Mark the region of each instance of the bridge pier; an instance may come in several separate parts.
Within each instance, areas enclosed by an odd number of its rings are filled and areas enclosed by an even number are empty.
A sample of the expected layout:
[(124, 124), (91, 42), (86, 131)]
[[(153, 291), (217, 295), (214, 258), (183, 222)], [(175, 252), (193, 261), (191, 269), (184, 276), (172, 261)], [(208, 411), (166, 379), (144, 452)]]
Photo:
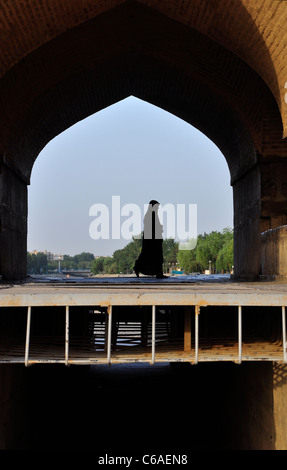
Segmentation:
[(26, 276), (27, 264), (27, 184), (19, 173), (10, 168), (3, 160), (0, 163), (0, 274), (2, 278), (7, 280), (14, 279), (20, 279)]
[(280, 227), (263, 232), (261, 236), (261, 278), (264, 280), (285, 280), (286, 283), (287, 275), (287, 225), (285, 225)]
[(234, 279), (247, 281), (259, 279), (260, 263), (260, 213), (261, 209), (260, 192), (260, 173), (258, 165), (250, 170), (242, 177), (233, 183), (234, 219)]
[(276, 435), (275, 446), (276, 450), (287, 450), (287, 366), (284, 364), (274, 364), (273, 369), (273, 410), (275, 426), (275, 437)]
[(276, 450), (276, 423), (274, 411), (273, 388), (273, 366), (272, 362), (243, 363), (234, 376), (234, 409), (230, 411), (234, 416), (234, 421), (236, 429), (233, 443), (233, 448), (241, 450)]

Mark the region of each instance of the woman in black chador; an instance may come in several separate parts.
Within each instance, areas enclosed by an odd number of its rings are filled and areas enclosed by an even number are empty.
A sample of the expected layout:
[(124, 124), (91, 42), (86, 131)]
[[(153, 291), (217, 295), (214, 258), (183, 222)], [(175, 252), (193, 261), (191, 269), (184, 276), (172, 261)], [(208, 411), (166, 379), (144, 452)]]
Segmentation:
[(138, 278), (140, 273), (147, 275), (154, 275), (158, 278), (164, 278), (162, 266), (163, 262), (162, 243), (163, 245), (163, 227), (159, 221), (158, 210), (159, 202), (153, 200), (149, 202), (149, 206), (144, 218), (144, 227), (141, 254), (135, 263), (134, 270)]

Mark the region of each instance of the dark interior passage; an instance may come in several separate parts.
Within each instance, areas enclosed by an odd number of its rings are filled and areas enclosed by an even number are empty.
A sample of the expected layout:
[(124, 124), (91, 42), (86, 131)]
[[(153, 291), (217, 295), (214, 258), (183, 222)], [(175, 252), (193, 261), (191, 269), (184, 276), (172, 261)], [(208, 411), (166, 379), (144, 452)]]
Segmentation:
[(26, 442), (20, 445), (36, 450), (93, 450), (95, 455), (102, 455), (106, 452), (118, 452), (118, 455), (144, 454), (156, 452), (173, 453), (189, 453), (195, 450), (214, 449), (218, 450), (240, 448), (238, 437), (240, 426), (237, 425), (240, 406), (234, 394), (238, 380), (239, 366), (232, 364), (201, 364), (195, 367), (188, 364), (165, 364), (158, 365), (114, 365), (110, 367), (103, 365), (88, 367), (72, 366), (68, 368), (61, 366), (34, 366), (26, 369), (26, 403), (27, 423)]

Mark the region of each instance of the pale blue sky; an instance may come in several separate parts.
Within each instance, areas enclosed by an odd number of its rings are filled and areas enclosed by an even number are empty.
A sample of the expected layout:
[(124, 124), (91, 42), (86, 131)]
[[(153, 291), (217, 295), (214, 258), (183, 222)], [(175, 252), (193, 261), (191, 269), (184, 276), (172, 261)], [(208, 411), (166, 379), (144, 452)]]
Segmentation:
[(219, 149), (204, 135), (187, 123), (166, 112), (143, 101), (130, 97), (95, 114), (71, 127), (51, 141), (41, 152), (35, 163), (28, 192), (29, 200), (28, 225), (28, 250), (48, 251), (73, 255), (87, 250), (95, 255), (111, 255), (113, 251), (127, 244), (127, 240), (92, 240), (89, 235), (89, 227), (93, 219), (89, 214), (90, 207), (97, 203), (104, 203), (111, 209), (111, 196), (120, 196), (121, 204), (134, 203), (142, 208), (152, 199), (156, 199), (163, 204), (197, 204), (197, 225), (198, 233), (209, 232), (233, 226), (232, 191), (227, 163)]

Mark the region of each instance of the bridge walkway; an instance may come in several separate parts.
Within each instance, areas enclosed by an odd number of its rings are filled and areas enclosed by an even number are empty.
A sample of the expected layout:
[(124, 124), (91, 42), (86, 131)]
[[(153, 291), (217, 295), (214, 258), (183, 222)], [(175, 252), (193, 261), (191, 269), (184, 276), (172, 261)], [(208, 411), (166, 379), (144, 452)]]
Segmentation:
[(73, 279), (29, 278), (23, 282), (11, 284), (4, 283), (0, 284), (0, 363), (22, 363), (27, 366), (38, 363), (89, 364), (114, 364), (140, 362), (152, 364), (163, 362), (187, 362), (194, 364), (202, 362), (230, 361), (240, 364), (244, 361), (271, 361), (281, 363), (287, 363), (286, 333), (287, 284), (278, 282), (238, 283), (226, 278), (210, 278), (171, 277), (160, 281), (150, 278), (138, 278), (117, 277), (113, 278)]

